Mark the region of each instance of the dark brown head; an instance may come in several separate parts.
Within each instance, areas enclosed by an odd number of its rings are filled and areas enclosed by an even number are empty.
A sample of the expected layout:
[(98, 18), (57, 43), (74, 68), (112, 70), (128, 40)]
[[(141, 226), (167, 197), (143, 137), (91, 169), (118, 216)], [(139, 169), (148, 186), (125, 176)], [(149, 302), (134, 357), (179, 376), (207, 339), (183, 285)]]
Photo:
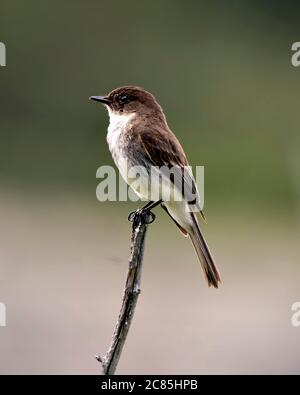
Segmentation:
[(157, 102), (153, 95), (142, 88), (133, 86), (126, 86), (115, 89), (106, 96), (93, 96), (89, 99), (103, 103), (107, 107), (109, 111), (119, 115), (123, 114), (127, 114), (136, 113), (142, 116), (147, 115), (157, 116), (165, 118), (161, 106)]

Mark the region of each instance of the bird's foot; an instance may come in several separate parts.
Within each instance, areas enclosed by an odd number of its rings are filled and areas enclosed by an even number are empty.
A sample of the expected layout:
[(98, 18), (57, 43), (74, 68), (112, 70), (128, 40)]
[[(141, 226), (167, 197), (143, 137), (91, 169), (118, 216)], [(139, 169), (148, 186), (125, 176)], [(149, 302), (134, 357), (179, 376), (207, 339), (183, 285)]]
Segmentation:
[(141, 208), (137, 210), (132, 212), (128, 215), (128, 220), (131, 222), (139, 221), (146, 224), (150, 224), (154, 222), (156, 218), (155, 214), (150, 211), (149, 209), (145, 208)]

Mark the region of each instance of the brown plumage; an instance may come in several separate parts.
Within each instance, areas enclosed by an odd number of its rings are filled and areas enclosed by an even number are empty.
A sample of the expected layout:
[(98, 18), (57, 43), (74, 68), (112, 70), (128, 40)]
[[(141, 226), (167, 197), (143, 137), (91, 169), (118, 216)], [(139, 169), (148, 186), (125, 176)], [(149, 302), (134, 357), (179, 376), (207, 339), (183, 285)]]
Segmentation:
[[(190, 237), (206, 277), (208, 284), (217, 288), (220, 281), (220, 276), (206, 242), (201, 232), (194, 210), (189, 210), (193, 206), (204, 217), (200, 208), (198, 191), (191, 171), (184, 170), (189, 165), (183, 149), (177, 138), (168, 126), (165, 116), (161, 107), (157, 102), (153, 95), (141, 88), (132, 86), (127, 86), (113, 90), (109, 95), (91, 98), (105, 104), (109, 112), (110, 120), (107, 139), (114, 159), (122, 175), (126, 178), (122, 172), (122, 163), (121, 158), (126, 158), (131, 166), (144, 166), (149, 174), (152, 166), (158, 166), (162, 175), (166, 175), (167, 169), (172, 168), (172, 183), (174, 188), (182, 192), (183, 202), (171, 201), (163, 201), (162, 206), (183, 234)], [(143, 193), (139, 190), (138, 194), (143, 197)]]

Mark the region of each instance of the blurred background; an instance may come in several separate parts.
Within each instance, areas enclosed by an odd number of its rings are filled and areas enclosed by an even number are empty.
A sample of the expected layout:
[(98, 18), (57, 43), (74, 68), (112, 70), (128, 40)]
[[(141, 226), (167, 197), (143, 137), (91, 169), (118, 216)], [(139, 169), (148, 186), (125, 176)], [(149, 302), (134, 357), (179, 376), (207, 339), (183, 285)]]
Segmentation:
[(131, 203), (99, 203), (96, 198), (96, 170), (99, 166), (113, 164), (105, 139), (108, 120), (105, 110), (88, 100), (89, 95), (104, 94), (121, 85), (130, 84), (140, 85), (153, 93), (165, 109), (169, 124), (182, 142), (191, 164), (205, 166), (205, 211), (208, 221), (202, 227), (221, 271), (223, 282), (219, 290), (208, 289), (189, 241), (182, 237), (162, 210), (156, 208), (157, 220), (149, 229), (145, 254), (141, 296), (117, 372), (125, 374), (236, 373), (300, 373), (300, 329), (291, 326), (292, 304), (300, 299), (299, 234), (300, 226), (300, 142), (299, 131), (300, 69), (291, 65), (291, 44), (299, 40), (299, 5), (294, 1), (184, 1), (180, 0), (72, 1), (2, 0), (0, 7), (0, 39), (7, 47), (7, 66), (0, 69), (0, 299), (7, 307), (7, 326), (0, 328), (0, 373), (95, 374), (100, 371), (94, 356), (107, 350), (119, 310), (127, 268), (130, 232), (127, 214), (138, 205)]

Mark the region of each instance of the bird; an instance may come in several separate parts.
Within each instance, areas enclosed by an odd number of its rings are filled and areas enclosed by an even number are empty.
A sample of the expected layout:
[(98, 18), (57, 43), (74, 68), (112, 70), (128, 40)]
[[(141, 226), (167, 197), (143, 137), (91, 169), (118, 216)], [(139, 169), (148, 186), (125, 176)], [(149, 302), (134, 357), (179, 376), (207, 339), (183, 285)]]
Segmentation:
[[(91, 96), (90, 99), (104, 105), (108, 111), (109, 117), (109, 125), (107, 131), (107, 142), (114, 161), (121, 175), (142, 200), (149, 200), (143, 209), (150, 210), (156, 206), (160, 205), (172, 219), (183, 235), (190, 238), (204, 273), (208, 285), (217, 288), (221, 280), (219, 272), (209, 248), (200, 228), (197, 216), (197, 210), (204, 219), (204, 214), (200, 207), (198, 190), (186, 156), (181, 144), (168, 125), (165, 113), (153, 94), (138, 86), (129, 85), (117, 88), (103, 96)], [(141, 181), (137, 186), (128, 175), (128, 169), (135, 167), (142, 168)], [(156, 175), (160, 176), (160, 184), (153, 180), (151, 187), (155, 192), (156, 200), (150, 200), (149, 190), (149, 179), (152, 169), (156, 169)], [(162, 190), (167, 191), (169, 198), (167, 196)], [(169, 169), (173, 170), (170, 177)]]

